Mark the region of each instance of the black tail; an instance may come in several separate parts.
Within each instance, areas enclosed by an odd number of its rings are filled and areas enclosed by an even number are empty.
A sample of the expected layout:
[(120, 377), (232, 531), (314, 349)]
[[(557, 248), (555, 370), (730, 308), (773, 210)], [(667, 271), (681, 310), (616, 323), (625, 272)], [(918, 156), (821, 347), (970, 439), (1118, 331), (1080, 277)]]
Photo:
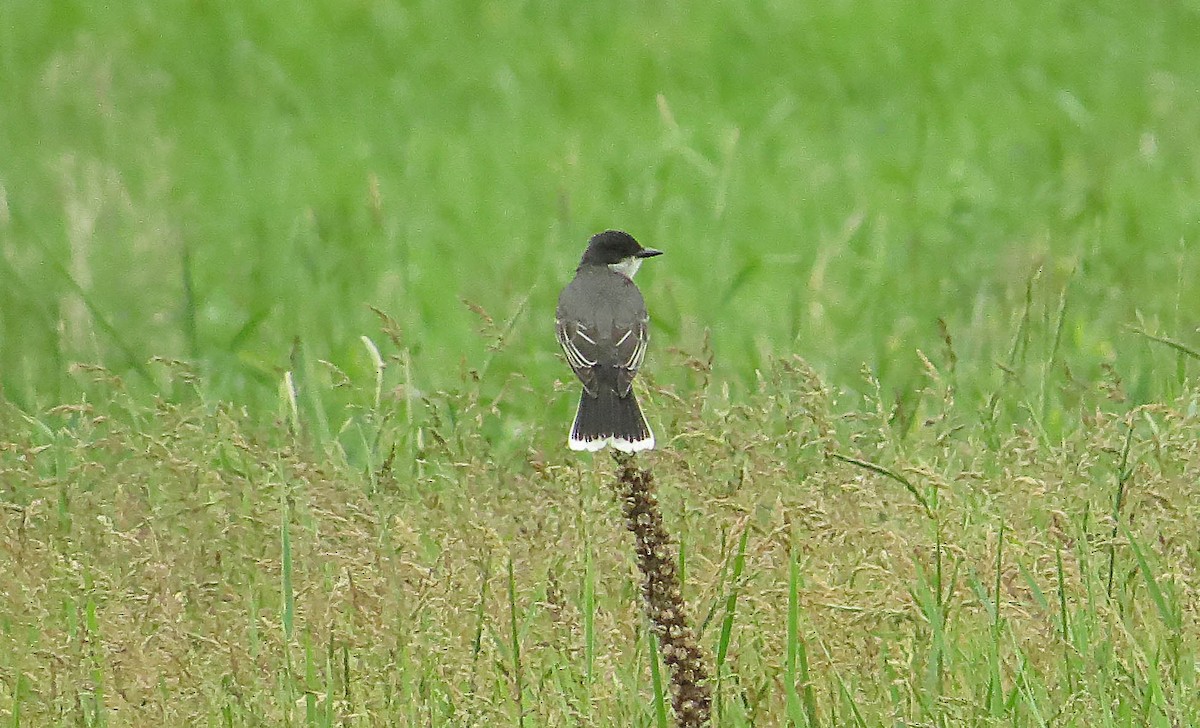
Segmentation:
[(625, 452), (633, 452), (654, 448), (654, 436), (639, 407), (632, 389), (627, 396), (621, 397), (613, 389), (600, 385), (597, 396), (592, 396), (583, 391), (569, 439), (569, 447), (574, 450), (597, 451), (610, 444), (616, 449)]

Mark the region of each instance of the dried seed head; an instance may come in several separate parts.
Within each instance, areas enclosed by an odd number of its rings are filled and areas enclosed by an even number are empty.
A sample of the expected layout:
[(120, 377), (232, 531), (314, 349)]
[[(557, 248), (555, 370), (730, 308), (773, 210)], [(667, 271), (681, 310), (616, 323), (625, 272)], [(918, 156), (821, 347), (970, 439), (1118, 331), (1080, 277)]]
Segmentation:
[(642, 592), (645, 612), (650, 620), (653, 633), (659, 638), (662, 659), (670, 667), (672, 702), (679, 726), (699, 726), (708, 724), (711, 700), (700, 650), (688, 625), (676, 567), (677, 557), (666, 532), (653, 490), (653, 480), (650, 471), (636, 469), (628, 456), (617, 460), (620, 467), (616, 490), (620, 499), (627, 529), (634, 534), (639, 567), (643, 575)]

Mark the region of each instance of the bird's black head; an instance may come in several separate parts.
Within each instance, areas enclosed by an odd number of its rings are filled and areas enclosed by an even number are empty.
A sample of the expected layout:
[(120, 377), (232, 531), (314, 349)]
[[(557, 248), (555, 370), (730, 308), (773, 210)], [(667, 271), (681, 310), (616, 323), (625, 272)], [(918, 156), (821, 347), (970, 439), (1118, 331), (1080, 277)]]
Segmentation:
[(661, 255), (662, 251), (643, 247), (628, 233), (616, 230), (607, 230), (592, 236), (581, 260), (581, 265), (605, 265), (614, 266), (651, 257)]

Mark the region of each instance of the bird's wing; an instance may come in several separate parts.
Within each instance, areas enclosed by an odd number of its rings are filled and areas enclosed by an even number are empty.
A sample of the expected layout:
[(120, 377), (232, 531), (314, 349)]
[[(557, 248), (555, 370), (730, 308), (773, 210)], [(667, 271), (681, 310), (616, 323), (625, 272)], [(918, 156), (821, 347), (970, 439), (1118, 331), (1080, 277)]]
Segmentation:
[(556, 319), (556, 336), (570, 366), (582, 383), (586, 392), (596, 397), (596, 373), (595, 368), (599, 359), (594, 332), (589, 333), (588, 328), (580, 322), (560, 319)]
[(614, 340), (617, 350), (615, 360), (617, 371), (618, 386), (617, 390), (619, 395), (623, 397), (628, 395), (631, 389), (633, 380), (644, 359), (649, 337), (648, 317), (644, 317), (614, 333)]

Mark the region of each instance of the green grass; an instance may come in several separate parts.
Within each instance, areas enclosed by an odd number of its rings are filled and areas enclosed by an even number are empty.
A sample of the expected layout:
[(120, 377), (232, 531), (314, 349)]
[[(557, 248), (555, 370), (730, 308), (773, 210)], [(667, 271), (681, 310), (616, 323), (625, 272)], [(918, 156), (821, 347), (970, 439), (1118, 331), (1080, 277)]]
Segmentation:
[[(2, 542), (12, 570), (0, 593), (5, 715), (29, 724), (445, 724), (658, 724), (662, 689), (641, 615), (627, 537), (606, 486), (610, 466), (535, 448), (498, 456), (478, 426), (492, 406), (478, 387), (467, 387), (452, 408), (460, 424), (425, 424), (417, 458), (368, 472), (342, 458), (310, 455), (284, 426), (264, 428), (230, 405), (141, 404), (120, 393), (103, 405), (71, 405), (30, 418), (9, 404), (0, 413), (7, 439), (0, 460), (6, 490)], [(1200, 515), (1192, 494), (1200, 470), (1200, 391), (1173, 402), (1130, 408), (1095, 388), (1089, 430), (1051, 447), (1029, 429), (1013, 428), (991, 449), (982, 426), (947, 419), (900, 435), (886, 417), (860, 410), (839, 412), (809, 370), (781, 361), (765, 373), (755, 392), (737, 403), (661, 389), (651, 398), (679, 438), (651, 458), (671, 527), (688, 546), (688, 596), (704, 647), (720, 666), (721, 724), (878, 725), (1191, 725), (1200, 719), (1195, 683), (1198, 636), (1190, 607), (1197, 602), (1195, 535)], [(895, 480), (829, 455), (854, 446), (908, 478), (929, 497), (929, 511)], [(1114, 541), (1110, 513), (1130, 426), (1129, 477)], [(416, 434), (395, 418), (383, 428), (384, 450)], [(1106, 589), (1110, 552), (1115, 560), (1112, 593)]]
[(1196, 725), (1198, 420), (1200, 119), (1200, 8), (1193, 3), (922, 4), (875, 2), (674, 7), (497, 3), (6, 3), (0, 14), (0, 545), (10, 574), (0, 582), (0, 724), (25, 725), (661, 724), (663, 687), (604, 458), (575, 457), (562, 444), (575, 393), (550, 331), (552, 307), (590, 232), (617, 226), (668, 252), (638, 276), (652, 311), (654, 341), (643, 380), (662, 449), (650, 456), (671, 530), (679, 536), (692, 616), (716, 670), (721, 725)]

